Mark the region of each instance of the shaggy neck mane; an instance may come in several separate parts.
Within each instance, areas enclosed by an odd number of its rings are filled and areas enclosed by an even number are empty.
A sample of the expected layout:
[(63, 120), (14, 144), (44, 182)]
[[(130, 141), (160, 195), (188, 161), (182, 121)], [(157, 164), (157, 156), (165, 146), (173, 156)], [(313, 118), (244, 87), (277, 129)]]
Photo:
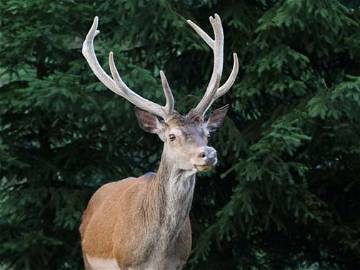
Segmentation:
[(153, 240), (157, 241), (160, 250), (167, 247), (172, 244), (177, 237), (189, 213), (191, 207), (195, 183), (195, 171), (188, 171), (179, 169), (177, 164), (169, 158), (166, 149), (164, 145), (164, 149), (159, 167), (154, 179), (149, 187), (149, 195), (147, 199), (144, 211), (147, 218), (148, 225), (154, 229), (150, 229), (150, 231), (158, 236)]

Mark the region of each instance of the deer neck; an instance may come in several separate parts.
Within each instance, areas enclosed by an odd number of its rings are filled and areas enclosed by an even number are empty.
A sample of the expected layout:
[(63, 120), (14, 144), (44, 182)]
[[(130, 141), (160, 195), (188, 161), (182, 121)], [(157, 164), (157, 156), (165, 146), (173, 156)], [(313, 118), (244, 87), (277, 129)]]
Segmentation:
[(192, 202), (196, 176), (196, 171), (181, 170), (175, 160), (169, 156), (165, 146), (157, 173), (152, 183), (150, 192), (152, 199), (148, 201), (148, 205), (151, 209), (153, 221), (158, 226), (159, 244), (165, 249), (176, 240), (190, 211)]

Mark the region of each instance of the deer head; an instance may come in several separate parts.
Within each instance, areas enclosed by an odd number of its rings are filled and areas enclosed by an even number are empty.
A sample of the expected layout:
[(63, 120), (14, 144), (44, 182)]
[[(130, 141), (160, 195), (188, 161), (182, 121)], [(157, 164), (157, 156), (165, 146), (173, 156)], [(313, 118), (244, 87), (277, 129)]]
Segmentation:
[(220, 85), (223, 67), (223, 52), (224, 36), (221, 21), (219, 16), (217, 14), (209, 19), (214, 32), (214, 38), (212, 38), (193, 22), (189, 20), (187, 22), (206, 43), (212, 49), (214, 57), (213, 69), (211, 77), (204, 95), (199, 103), (185, 115), (181, 115), (174, 110), (174, 99), (167, 80), (164, 73), (160, 70), (160, 75), (163, 89), (166, 100), (165, 106), (159, 105), (140, 96), (133, 91), (124, 83), (119, 74), (115, 65), (112, 51), (109, 55), (109, 64), (111, 73), (111, 77), (103, 70), (98, 61), (95, 53), (93, 44), (95, 36), (100, 32), (97, 30), (98, 24), (98, 17), (95, 17), (93, 24), (87, 35), (82, 48), (82, 52), (93, 72), (104, 85), (112, 91), (126, 99), (137, 107), (136, 113), (140, 126), (146, 131), (152, 133), (157, 134), (164, 143), (164, 150), (163, 155), (181, 170), (200, 171), (207, 169), (213, 166), (217, 163), (217, 155), (215, 149), (207, 145), (209, 134), (221, 125), (228, 109), (227, 105), (214, 111), (209, 117), (205, 118), (205, 114), (214, 101), (223, 95), (230, 89), (234, 82), (239, 69), (238, 60), (236, 53), (233, 54), (233, 67), (229, 77), (223, 85)]

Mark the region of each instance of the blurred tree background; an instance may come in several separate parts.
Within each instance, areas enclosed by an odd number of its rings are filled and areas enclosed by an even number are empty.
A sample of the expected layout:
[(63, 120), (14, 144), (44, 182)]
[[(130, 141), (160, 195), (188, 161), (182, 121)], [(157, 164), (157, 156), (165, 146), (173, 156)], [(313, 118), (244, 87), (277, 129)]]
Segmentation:
[(277, 269), (355, 269), (360, 268), (360, 1), (310, 0), (225, 0), (221, 1), (109, 0), (82, 1), (68, 0), (1, 0), (0, 5), (0, 269), (83, 269), (78, 229), (82, 212), (90, 196), (102, 184), (131, 175), (136, 176), (156, 169), (162, 144), (155, 136), (143, 133), (137, 125), (132, 105), (103, 87), (92, 73), (81, 53), (81, 45), (95, 15), (99, 16), (101, 34), (95, 44), (99, 58), (106, 67), (108, 52), (113, 49), (118, 67), (127, 83), (142, 95), (157, 102), (163, 102), (158, 70), (164, 69), (175, 94), (178, 111), (185, 112), (198, 101), (210, 76), (212, 65), (212, 54), (208, 47), (186, 24), (185, 19), (191, 19), (211, 33), (208, 16), (216, 12), (222, 17), (225, 34), (225, 78), (232, 67), (232, 51), (239, 52), (240, 73), (233, 89), (212, 107), (230, 103), (231, 109), (223, 127), (210, 141), (219, 151), (220, 164), (212, 173), (199, 175), (191, 215), (193, 226), (193, 252), (186, 269)]

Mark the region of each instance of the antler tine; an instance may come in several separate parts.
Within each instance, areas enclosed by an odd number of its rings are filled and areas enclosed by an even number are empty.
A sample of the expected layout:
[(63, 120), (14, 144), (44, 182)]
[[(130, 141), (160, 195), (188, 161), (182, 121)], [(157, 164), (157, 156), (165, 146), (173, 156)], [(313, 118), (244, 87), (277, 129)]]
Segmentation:
[(211, 78), (204, 96), (197, 106), (194, 110), (195, 111), (203, 116), (208, 109), (215, 100), (223, 95), (230, 89), (234, 82), (238, 73), (239, 68), (238, 59), (236, 53), (233, 54), (233, 60), (234, 60), (232, 72), (226, 82), (219, 88), (219, 86), (222, 74), (223, 64), (223, 55), (224, 37), (222, 25), (221, 20), (218, 14), (215, 14), (215, 18), (211, 17), (209, 18), (214, 32), (214, 40), (204, 31), (196, 24), (189, 20), (187, 21), (189, 24), (195, 31), (208, 45), (213, 50), (214, 56), (214, 61), (213, 72)]
[(106, 74), (106, 73), (101, 67), (95, 55), (95, 53), (93, 43), (94, 39), (100, 32), (101, 31), (97, 30), (98, 24), (98, 18), (97, 15), (94, 19), (93, 23), (83, 43), (82, 49), (82, 53), (88, 62), (88, 63), (90, 67), (101, 82), (108, 88), (115, 92), (116, 92), (116, 88), (111, 77)]
[[(220, 82), (223, 66), (223, 47), (224, 39), (223, 30), (220, 18), (216, 13), (214, 18), (211, 15), (209, 19), (212, 26), (214, 33), (214, 39), (213, 44), (214, 42), (213, 51), (214, 59), (213, 70), (211, 78), (207, 88), (203, 97), (196, 107), (193, 110), (201, 115), (203, 115), (207, 109), (209, 104), (210, 104), (212, 99), (215, 94)], [(198, 33), (201, 33), (201, 37), (206, 41), (209, 37), (199, 30), (200, 27), (196, 27), (194, 30)]]
[(109, 64), (111, 73), (115, 83), (120, 91), (119, 90), (118, 94), (126, 99), (137, 107), (141, 109), (162, 117), (164, 119), (166, 119), (167, 115), (165, 108), (165, 107), (159, 105), (142, 97), (134, 92), (124, 83), (119, 74), (116, 67), (114, 61), (113, 54), (111, 51), (109, 54)]
[(239, 66), (238, 57), (236, 53), (233, 53), (233, 67), (228, 79), (227, 80), (217, 91), (215, 96), (215, 100), (216, 99), (220, 97), (226, 93), (232, 86), (234, 83), (237, 76), (239, 70)]
[(197, 25), (193, 22), (191, 20), (187, 20), (188, 23), (201, 38), (206, 42), (209, 47), (213, 49), (214, 47), (215, 42), (214, 41), (208, 34)]
[(90, 67), (99, 80), (110, 90), (126, 99), (133, 104), (139, 108), (143, 110), (147, 111), (160, 117), (165, 119), (169, 116), (167, 112), (171, 112), (167, 108), (171, 101), (168, 101), (169, 93), (166, 94), (167, 104), (165, 107), (144, 98), (137, 94), (133, 91), (124, 83), (119, 74), (116, 67), (114, 61), (113, 54), (114, 53), (110, 52), (109, 57), (109, 64), (111, 72), (113, 78), (110, 77), (103, 69), (99, 63), (96, 56), (94, 48), (94, 39), (99, 32), (97, 29), (98, 25), (98, 17), (96, 16), (83, 44), (82, 52), (88, 63)]
[(164, 72), (161, 69), (160, 74), (161, 80), (164, 93), (166, 99), (166, 103), (165, 108), (166, 113), (170, 115), (174, 110), (174, 105), (175, 103), (173, 95), (170, 87)]
[(226, 82), (219, 88), (217, 90), (211, 102), (208, 107), (210, 107), (214, 101), (222, 96), (227, 93), (234, 83), (236, 78), (238, 74), (239, 69), (239, 65), (238, 58), (236, 53), (233, 53), (233, 67), (231, 72)]

